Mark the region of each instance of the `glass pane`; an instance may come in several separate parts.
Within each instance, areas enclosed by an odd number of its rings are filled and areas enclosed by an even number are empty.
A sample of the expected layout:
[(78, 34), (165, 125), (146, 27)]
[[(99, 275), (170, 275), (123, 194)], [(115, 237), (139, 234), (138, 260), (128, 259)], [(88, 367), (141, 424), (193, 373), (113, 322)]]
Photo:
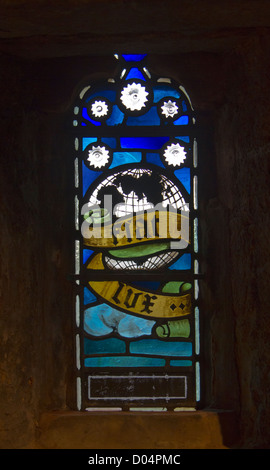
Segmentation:
[(165, 143), (169, 141), (169, 137), (160, 136), (158, 137), (122, 137), (120, 138), (121, 146), (124, 148), (133, 149), (160, 149)]
[(145, 80), (145, 78), (143, 74), (139, 69), (134, 67), (135, 68), (131, 68), (127, 76), (126, 75), (126, 79), (130, 79), (137, 78), (135, 79)]
[(145, 55), (130, 55), (119, 57), (120, 68), (118, 76), (108, 82), (108, 88), (99, 82), (81, 92), (79, 104), (75, 106), (77, 126), (84, 125), (76, 138), (75, 188), (76, 228), (80, 227), (81, 239), (76, 241), (75, 263), (78, 289), (76, 296), (77, 362), (79, 372), (78, 391), (78, 408), (88, 410), (104, 406), (121, 409), (160, 406), (162, 410), (166, 409), (195, 406), (200, 382), (198, 373), (199, 335), (199, 311), (196, 303), (199, 295), (197, 259), (194, 259), (198, 241), (196, 209), (198, 204), (197, 176), (194, 172), (198, 151), (193, 136), (180, 127), (192, 122), (191, 104), (184, 91), (170, 79), (154, 79), (144, 65)]
[(140, 61), (146, 57), (146, 54), (123, 54), (122, 56), (125, 60), (129, 62), (129, 61), (134, 62)]

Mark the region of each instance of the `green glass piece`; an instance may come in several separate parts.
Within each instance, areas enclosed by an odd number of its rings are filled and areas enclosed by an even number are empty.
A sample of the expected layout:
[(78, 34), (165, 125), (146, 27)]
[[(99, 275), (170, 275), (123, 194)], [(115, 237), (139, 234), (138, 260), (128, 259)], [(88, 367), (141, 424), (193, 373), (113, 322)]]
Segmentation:
[(99, 225), (103, 223), (108, 222), (111, 220), (111, 217), (107, 209), (99, 209), (99, 208), (90, 211), (84, 214), (84, 219), (91, 224), (95, 225), (95, 224)]
[(189, 291), (191, 288), (193, 286), (189, 283), (182, 282), (176, 281), (172, 281), (165, 284), (162, 289), (162, 292), (167, 293), (185, 293)]
[(166, 283), (162, 289), (162, 292), (169, 293), (178, 293), (180, 292), (180, 288), (183, 283), (184, 282), (173, 281), (171, 282)]
[(133, 258), (151, 255), (151, 254), (167, 250), (170, 246), (169, 242), (165, 243), (160, 243), (150, 244), (150, 243), (138, 246), (125, 248), (123, 249), (118, 249), (110, 250), (109, 253), (114, 256), (118, 258)]
[(163, 338), (168, 338), (183, 337), (188, 338), (190, 334), (190, 324), (189, 320), (185, 319), (184, 320), (170, 321), (162, 325), (157, 326), (156, 329), (156, 333), (158, 337)]
[(180, 293), (185, 293), (189, 291), (190, 291), (190, 290), (192, 287), (193, 286), (189, 283), (183, 283), (181, 287), (180, 288)]

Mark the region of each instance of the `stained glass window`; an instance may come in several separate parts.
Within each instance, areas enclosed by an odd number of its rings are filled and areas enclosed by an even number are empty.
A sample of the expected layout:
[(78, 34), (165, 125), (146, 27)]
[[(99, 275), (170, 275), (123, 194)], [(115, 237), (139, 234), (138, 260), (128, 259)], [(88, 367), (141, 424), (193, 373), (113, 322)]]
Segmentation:
[(197, 143), (195, 129), (195, 117), (191, 102), (184, 88), (173, 80), (156, 76), (147, 66), (147, 55), (116, 55), (119, 67), (115, 77), (87, 84), (82, 90), (74, 106), (75, 200), (75, 264), (76, 286), (75, 317), (76, 339), (77, 406), (79, 410), (107, 409), (128, 410), (146, 409), (169, 410), (195, 407), (200, 400), (200, 360), (198, 285), (199, 269), (198, 256)]

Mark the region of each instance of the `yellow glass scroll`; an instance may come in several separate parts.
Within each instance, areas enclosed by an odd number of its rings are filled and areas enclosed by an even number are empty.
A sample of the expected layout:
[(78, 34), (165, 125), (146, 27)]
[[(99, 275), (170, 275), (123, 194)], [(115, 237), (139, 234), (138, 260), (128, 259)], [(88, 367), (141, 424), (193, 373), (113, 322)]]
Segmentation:
[[(163, 294), (151, 292), (133, 287), (134, 286), (124, 282), (111, 280), (98, 281), (90, 280), (89, 285), (92, 290), (107, 303), (126, 312), (148, 318), (175, 318), (191, 314), (191, 294), (175, 294), (171, 295), (167, 293)], [(93, 257), (86, 269), (96, 269), (100, 270), (104, 269), (101, 252)]]
[(82, 224), (82, 233), (85, 245), (94, 248), (114, 248), (118, 246), (129, 246), (136, 243), (144, 243), (153, 240), (183, 240), (189, 244), (189, 229), (184, 229), (189, 226), (188, 215), (185, 215), (171, 211), (161, 210), (163, 211), (146, 211), (143, 213), (120, 218), (113, 224), (98, 225), (90, 224), (86, 221)]

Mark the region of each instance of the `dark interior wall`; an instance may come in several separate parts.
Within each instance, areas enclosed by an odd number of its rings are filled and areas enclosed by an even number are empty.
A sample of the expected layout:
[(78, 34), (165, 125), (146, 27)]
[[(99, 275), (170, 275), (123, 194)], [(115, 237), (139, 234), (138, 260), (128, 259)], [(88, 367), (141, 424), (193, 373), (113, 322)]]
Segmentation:
[[(231, 25), (225, 7), (217, 25), (217, 12), (211, 20), (195, 19), (186, 8), (186, 17), (193, 25), (178, 30), (176, 23), (170, 37), (166, 21), (162, 26), (163, 32), (159, 38), (158, 27), (161, 23), (161, 10), (151, 36), (146, 35), (146, 23), (140, 32), (134, 30), (135, 39), (124, 31), (116, 35), (117, 23), (109, 30), (113, 38), (108, 48), (108, 38), (97, 32), (82, 39), (77, 30), (71, 35), (53, 36), (55, 25), (39, 36), (37, 30), (32, 31), (32, 40), (21, 26), (13, 37), (5, 37), (0, 40), (1, 56), (0, 93), (0, 138), (1, 250), (0, 279), (1, 310), (0, 375), (1, 379), (0, 410), (0, 448), (20, 448), (32, 445), (38, 432), (40, 415), (46, 411), (66, 409), (74, 407), (74, 391), (72, 373), (74, 364), (72, 283), (69, 276), (72, 271), (72, 195), (70, 189), (73, 183), (72, 139), (69, 140), (69, 114), (73, 97), (84, 79), (101, 74), (111, 76), (116, 66), (112, 53), (125, 44), (151, 53), (149, 67), (160, 74), (174, 77), (187, 88), (197, 112), (201, 131), (199, 154), (201, 166), (201, 244), (202, 266), (205, 277), (201, 284), (202, 337), (204, 369), (203, 382), (205, 407), (238, 411), (243, 447), (269, 447), (269, 335), (270, 323), (268, 319), (269, 291), (269, 123), (269, 39), (266, 14), (262, 15), (263, 1), (253, 29), (245, 25), (251, 3), (247, 2), (241, 19), (236, 14)], [(14, 23), (9, 12), (6, 30), (19, 22), (19, 9), (14, 9)], [(132, 6), (142, 15), (137, 1)]]
[[(269, 387), (269, 349), (267, 345), (270, 324), (268, 315), (269, 297), (269, 211), (270, 201), (268, 188), (269, 184), (269, 96), (265, 93), (269, 83), (269, 36), (264, 35), (249, 38), (235, 49), (228, 62), (227, 87), (224, 101), (215, 113), (215, 133), (214, 137), (216, 157), (217, 185), (217, 198), (212, 200), (205, 211), (210, 216), (206, 230), (211, 230), (214, 242), (209, 251), (213, 307), (212, 326), (212, 357), (217, 360), (213, 369), (218, 374), (224, 374), (222, 381), (214, 380), (213, 385), (214, 395), (220, 393), (219, 386), (230, 395), (233, 389), (239, 392), (240, 413), (242, 430), (245, 442), (252, 447), (269, 446), (269, 434), (267, 430), (269, 419), (269, 395), (267, 391)], [(235, 355), (235, 365), (237, 372), (237, 381), (231, 381), (235, 374), (230, 374), (226, 357), (230, 356), (232, 347)]]
[[(1, 62), (1, 185), (1, 335), (1, 374), (3, 390), (1, 394), (1, 425), (2, 430), (1, 445), (13, 446), (14, 439), (18, 447), (24, 446), (33, 435), (40, 409), (62, 407), (66, 399), (66, 364), (72, 363), (72, 336), (70, 331), (72, 298), (68, 278), (70, 271), (70, 221), (68, 216), (69, 206), (68, 202), (71, 167), (64, 147), (64, 140), (58, 146), (59, 117), (48, 113), (35, 104), (35, 81), (41, 79), (35, 75), (35, 68), (6, 56)], [(49, 90), (43, 86), (42, 96), (49, 94)]]
[(256, 445), (256, 439), (269, 446), (269, 434), (267, 430), (269, 421), (269, 351), (268, 342), (270, 325), (268, 312), (269, 304), (269, 215), (270, 199), (269, 195), (270, 157), (269, 141), (270, 103), (266, 90), (269, 85), (269, 37), (252, 38), (238, 50), (235, 58), (234, 73), (231, 79), (231, 95), (228, 101), (232, 110), (230, 118), (223, 110), (221, 121), (222, 131), (226, 140), (224, 147), (227, 153), (227, 171), (224, 164), (219, 164), (220, 174), (227, 174), (231, 183), (220, 190), (220, 197), (230, 211), (229, 225), (230, 237), (230, 274), (232, 290), (232, 305), (235, 321), (235, 349), (237, 361), (242, 415), (246, 433), (252, 443)]

